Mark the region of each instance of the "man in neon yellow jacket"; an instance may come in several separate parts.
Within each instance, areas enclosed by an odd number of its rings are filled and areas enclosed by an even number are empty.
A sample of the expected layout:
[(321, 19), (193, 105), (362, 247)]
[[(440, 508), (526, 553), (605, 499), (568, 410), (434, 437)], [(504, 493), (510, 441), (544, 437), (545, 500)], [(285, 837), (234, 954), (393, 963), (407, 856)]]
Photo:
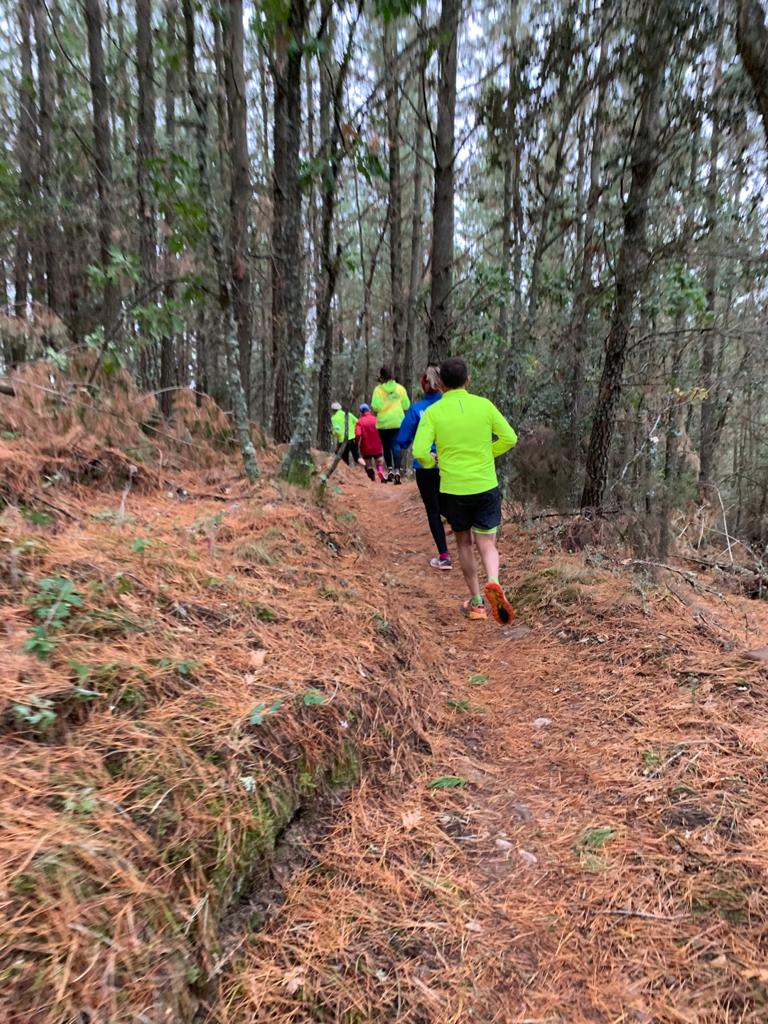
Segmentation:
[(345, 412), (340, 403), (334, 402), (331, 406), (332, 414), (331, 421), (333, 432), (337, 441), (337, 452), (348, 466), (350, 462), (350, 454), (354, 463), (361, 463), (358, 446), (355, 436), (355, 429), (358, 419), (350, 412)]
[(376, 424), (382, 441), (384, 460), (388, 469), (388, 481), (401, 484), (401, 449), (394, 443), (406, 411), (410, 408), (410, 401), (404, 387), (395, 380), (389, 366), (382, 366), (379, 372), (379, 383), (374, 390), (370, 405), (377, 418)]
[(462, 570), (471, 596), (462, 606), (467, 618), (478, 620), (487, 618), (473, 550), (473, 537), (487, 575), (487, 582), (484, 593), (497, 623), (508, 624), (514, 619), (514, 612), (499, 582), (499, 558), (495, 537), (501, 522), (501, 498), (494, 460), (518, 443), (515, 432), (500, 412), (489, 400), (468, 392), (469, 374), (463, 359), (450, 358), (440, 366), (440, 377), (443, 397), (424, 411), (413, 442), (413, 455), (425, 469), (436, 465), (431, 447), (435, 444), (440, 473), (441, 510), (454, 532)]

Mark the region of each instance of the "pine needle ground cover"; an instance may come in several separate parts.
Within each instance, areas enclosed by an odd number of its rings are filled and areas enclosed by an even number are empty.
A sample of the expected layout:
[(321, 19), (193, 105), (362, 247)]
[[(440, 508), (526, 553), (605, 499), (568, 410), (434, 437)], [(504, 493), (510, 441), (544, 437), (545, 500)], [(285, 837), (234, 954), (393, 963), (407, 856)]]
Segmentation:
[[(0, 876), (1, 1016), (14, 1024), (81, 1022), (464, 1022), (759, 1022), (768, 1012), (766, 896), (768, 841), (766, 670), (740, 653), (766, 641), (766, 605), (717, 591), (712, 578), (650, 577), (607, 553), (561, 554), (519, 529), (503, 538), (503, 569), (524, 625), (507, 630), (461, 620), (459, 575), (430, 574), (428, 533), (414, 489), (374, 488), (342, 466), (324, 505), (270, 480), (278, 455), (262, 453), (263, 481), (246, 489), (233, 454), (211, 448), (203, 471), (168, 443), (144, 465), (116, 446), (109, 474), (47, 473), (53, 442), (3, 439), (4, 506), (0, 515), (0, 700)], [(102, 446), (83, 438), (81, 466)]]
[[(18, 437), (2, 441), (6, 491), (0, 518), (0, 609), (1, 793), (0, 832), (2, 1019), (17, 1022), (192, 1020), (221, 965), (220, 923), (261, 885), (278, 837), (307, 805), (330, 805), (381, 762), (391, 780), (402, 776), (426, 719), (408, 685), (410, 654), (418, 646), (385, 592), (369, 592), (365, 554), (349, 517), (319, 507), (303, 494), (265, 482), (247, 490), (238, 481), (237, 461), (219, 452), (219, 471), (187, 473), (174, 453), (128, 469), (130, 457), (114, 448), (115, 474), (82, 483), (76, 465), (104, 458), (105, 447), (83, 441), (82, 456)], [(52, 457), (67, 465), (58, 481), (49, 474)]]

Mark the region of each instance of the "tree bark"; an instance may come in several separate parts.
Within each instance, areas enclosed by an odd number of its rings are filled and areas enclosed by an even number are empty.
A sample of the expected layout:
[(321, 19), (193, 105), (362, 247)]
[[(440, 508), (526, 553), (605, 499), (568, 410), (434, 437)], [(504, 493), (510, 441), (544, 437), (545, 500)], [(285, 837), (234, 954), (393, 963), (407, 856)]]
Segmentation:
[(301, 133), (301, 77), (302, 51), (307, 18), (307, 0), (291, 0), (285, 31), (277, 35), (274, 60), (274, 113), (272, 190), (273, 194), (272, 267), (273, 347), (276, 368), (273, 429), (276, 442), (287, 442), (291, 438), (301, 405), (305, 385), (303, 371), (305, 344), (301, 266), (302, 240), (302, 205), (299, 158)]
[(451, 352), (451, 306), (454, 229), (454, 157), (457, 57), (457, 42), (460, 12), (460, 0), (443, 0), (439, 28), (439, 52), (440, 75), (438, 90), (438, 114), (435, 141), (435, 159), (431, 271), (432, 275), (429, 334), (429, 361), (440, 364)]
[[(156, 215), (153, 197), (152, 166), (156, 152), (155, 125), (156, 121), (152, 37), (152, 0), (136, 0), (136, 46), (138, 91), (136, 172), (137, 176), (137, 203), (141, 291), (148, 306), (156, 304), (155, 291), (157, 278), (157, 254)], [(145, 343), (141, 348), (140, 362), (144, 386), (149, 388), (155, 385), (151, 347)]]
[(717, 427), (720, 418), (721, 406), (718, 391), (718, 375), (716, 367), (716, 336), (717, 274), (720, 255), (717, 248), (718, 224), (718, 212), (719, 162), (721, 137), (718, 92), (722, 76), (722, 55), (724, 24), (724, 4), (721, 0), (719, 14), (720, 26), (718, 47), (713, 71), (712, 86), (712, 102), (713, 108), (709, 155), (709, 169), (705, 201), (707, 232), (707, 246), (704, 271), (704, 284), (707, 313), (707, 327), (702, 334), (701, 366), (702, 386), (707, 390), (701, 406), (699, 449), (700, 459), (699, 488), (702, 493), (712, 482), (715, 452), (719, 438)]
[[(32, 64), (31, 27), (31, 10), (29, 0), (21, 0), (17, 10), (20, 38), (20, 73), (18, 96), (18, 124), (16, 140), (16, 149), (19, 172), (19, 183), (18, 187), (20, 214), (17, 225), (14, 266), (14, 310), (17, 318), (26, 320), (30, 293), (30, 259), (32, 255), (34, 212), (34, 201), (36, 188), (35, 157), (35, 94)], [(22, 362), (27, 356), (24, 333), (20, 330), (9, 346), (11, 361), (15, 364)]]
[(763, 7), (759, 0), (736, 0), (736, 41), (739, 54), (752, 83), (759, 112), (762, 118), (767, 147), (768, 145), (768, 28)]
[(102, 271), (104, 275), (102, 321), (106, 338), (116, 329), (120, 300), (117, 285), (111, 278), (110, 269), (114, 230), (112, 148), (109, 114), (109, 97), (105, 73), (102, 39), (102, 15), (101, 0), (84, 0), (87, 29), (93, 120), (93, 143), (98, 203), (98, 222), (99, 256)]
[[(173, 174), (172, 162), (175, 154), (176, 136), (176, 97), (178, 89), (177, 63), (178, 59), (177, 16), (177, 0), (165, 0), (165, 47), (166, 53), (164, 95), (164, 112), (166, 144), (171, 163), (167, 173)], [(179, 372), (187, 360), (177, 360), (176, 339), (172, 330), (167, 330), (161, 339), (160, 362), (160, 400), (162, 412), (166, 418), (170, 416), (173, 408), (173, 393), (171, 389), (187, 376)], [(173, 306), (177, 293), (173, 281), (174, 275), (175, 256), (169, 243), (174, 229), (173, 204), (167, 203), (164, 210), (164, 218), (166, 241), (164, 252), (164, 298), (167, 306)]]
[(405, 304), (402, 250), (402, 200), (400, 146), (400, 102), (398, 88), (396, 29), (391, 19), (386, 19), (384, 27), (384, 65), (388, 146), (388, 175), (390, 268), (391, 363), (396, 380), (402, 381), (405, 338)]
[(39, 136), (39, 168), (44, 211), (43, 217), (47, 306), (60, 318), (65, 313), (61, 284), (61, 255), (60, 232), (57, 214), (58, 199), (56, 165), (53, 148), (51, 115), (55, 97), (55, 88), (51, 58), (51, 49), (47, 26), (47, 13), (44, 0), (35, 0), (34, 11), (35, 40), (38, 70), (38, 114)]
[[(425, 109), (424, 78), (426, 59), (426, 38), (422, 38), (416, 86), (418, 95), (415, 127), (413, 185), (413, 199), (411, 217), (409, 280), (406, 311), (405, 346), (402, 375), (402, 383), (410, 395), (413, 388), (418, 295), (423, 279), (423, 197), (425, 130), (426, 113)], [(421, 1), (421, 21), (426, 19), (426, 0)]]
[(658, 166), (659, 115), (664, 73), (665, 33), (658, 28), (665, 20), (660, 12), (647, 7), (644, 14), (646, 29), (641, 43), (645, 51), (641, 56), (643, 72), (638, 126), (632, 149), (631, 183), (623, 214), (624, 229), (616, 270), (616, 293), (587, 457), (585, 482), (580, 505), (585, 509), (600, 509), (606, 488), (610, 451), (614, 435), (617, 409), (621, 393), (624, 367), (635, 299), (647, 276), (648, 262), (645, 252), (649, 194)]
[(607, 86), (605, 44), (603, 40), (597, 69), (598, 87), (592, 123), (592, 135), (589, 162), (589, 176), (588, 193), (584, 211), (583, 229), (579, 276), (572, 309), (570, 337), (571, 345), (570, 389), (568, 399), (568, 446), (572, 471), (579, 465), (581, 455), (582, 423), (584, 415), (584, 357), (587, 339), (587, 330), (592, 301), (594, 255), (597, 247), (595, 239), (595, 221), (598, 204), (602, 189), (601, 166), (604, 130), (604, 111)]
[(231, 219), (230, 236), (234, 314), (237, 326), (240, 372), (249, 411), (251, 407), (252, 310), (250, 258), (248, 239), (248, 212), (252, 196), (247, 131), (247, 114), (244, 58), (243, 0), (224, 0), (224, 58), (226, 93), (228, 113), (228, 148), (231, 177), (230, 192), (230, 209)]
[(206, 228), (217, 277), (219, 306), (224, 324), (225, 346), (229, 389), (234, 411), (234, 419), (246, 475), (252, 483), (259, 475), (255, 451), (251, 437), (247, 407), (240, 372), (236, 326), (233, 318), (230, 272), (227, 264), (220, 223), (210, 183), (207, 138), (208, 107), (206, 95), (199, 88), (196, 69), (193, 0), (182, 0), (185, 36), (185, 52), (188, 90), (195, 114), (194, 128), (199, 182), (203, 204), (206, 210)]

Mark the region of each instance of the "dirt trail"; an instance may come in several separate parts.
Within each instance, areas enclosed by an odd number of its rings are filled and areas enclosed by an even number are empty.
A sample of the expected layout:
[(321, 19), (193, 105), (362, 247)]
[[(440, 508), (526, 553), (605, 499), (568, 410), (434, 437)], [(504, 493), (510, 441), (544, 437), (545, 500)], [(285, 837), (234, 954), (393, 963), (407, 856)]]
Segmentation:
[[(344, 470), (338, 504), (353, 510), (371, 550), (369, 585), (412, 619), (423, 655), (444, 672), (445, 685), (420, 776), (405, 793), (364, 781), (340, 812), (332, 832), (286, 882), (281, 913), (248, 946), (236, 969), (259, 1021), (494, 1022), (764, 1022), (768, 1007), (766, 897), (766, 743), (751, 723), (765, 692), (765, 675), (741, 664), (735, 651), (757, 626), (740, 603), (699, 600), (629, 578), (612, 567), (592, 569), (583, 559), (537, 553), (535, 538), (507, 531), (502, 544), (502, 576), (528, 605), (532, 629), (526, 633), (463, 620), (458, 609), (465, 590), (459, 569), (439, 574), (427, 565), (433, 547), (416, 489), (373, 486)], [(429, 786), (451, 775), (461, 781), (454, 789)]]

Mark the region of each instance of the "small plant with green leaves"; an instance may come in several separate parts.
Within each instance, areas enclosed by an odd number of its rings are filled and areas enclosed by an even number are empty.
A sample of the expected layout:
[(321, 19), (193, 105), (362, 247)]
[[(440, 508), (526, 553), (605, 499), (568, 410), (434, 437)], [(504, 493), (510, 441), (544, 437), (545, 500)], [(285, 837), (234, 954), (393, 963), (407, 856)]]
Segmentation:
[(472, 710), (472, 706), (468, 700), (464, 699), (450, 699), (446, 702), (448, 707), (460, 712), (469, 712)]
[(11, 711), (14, 720), (18, 726), (30, 728), (41, 733), (45, 733), (51, 729), (56, 722), (57, 716), (52, 701), (46, 698), (33, 696), (25, 703), (12, 704)]
[(45, 527), (50, 526), (55, 522), (54, 517), (48, 514), (32, 508), (20, 507), (20, 512), (25, 521), (35, 526)]
[(136, 538), (132, 543), (131, 548), (132, 552), (140, 555), (144, 555), (148, 548), (152, 546), (152, 540), (147, 538)]
[(186, 677), (191, 677), (199, 666), (199, 662), (195, 659), (191, 658), (185, 659), (159, 658), (161, 659), (151, 659), (151, 663), (162, 669), (169, 669), (181, 676)]
[(316, 689), (312, 688), (305, 691), (303, 695), (303, 706), (318, 706), (325, 703), (325, 695)]
[(468, 780), (460, 776), (450, 775), (444, 775), (436, 778), (430, 781), (427, 788), (435, 790), (446, 789), (464, 788)]
[(257, 704), (252, 710), (249, 721), (251, 725), (259, 726), (264, 724), (265, 720), (275, 714), (281, 708), (284, 703), (284, 699), (278, 698), (269, 705), (262, 703)]
[(599, 826), (586, 829), (579, 838), (575, 847), (575, 852), (583, 868), (591, 872), (603, 871), (606, 866), (606, 859), (600, 854), (608, 842), (616, 836), (616, 830), (611, 826)]
[(38, 592), (29, 599), (28, 605), (33, 611), (39, 622), (25, 643), (24, 648), (25, 653), (33, 654), (42, 659), (47, 658), (56, 647), (57, 641), (51, 634), (62, 627), (71, 616), (73, 609), (82, 607), (82, 599), (71, 581), (63, 577), (48, 577), (39, 581)]

